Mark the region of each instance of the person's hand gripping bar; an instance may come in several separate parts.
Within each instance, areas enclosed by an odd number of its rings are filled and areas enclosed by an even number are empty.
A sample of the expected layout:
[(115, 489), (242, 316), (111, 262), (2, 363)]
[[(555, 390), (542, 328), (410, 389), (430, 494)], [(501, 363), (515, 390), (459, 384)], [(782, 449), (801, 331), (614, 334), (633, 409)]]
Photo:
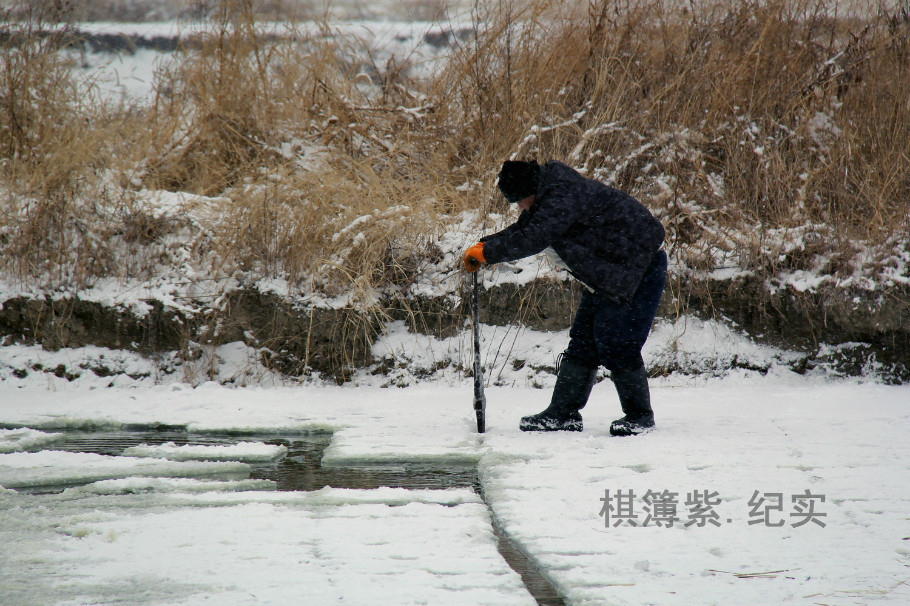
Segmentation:
[(470, 273), (477, 271), (485, 261), (483, 254), (483, 242), (478, 242), (467, 249), (464, 255), (464, 260), (465, 270)]

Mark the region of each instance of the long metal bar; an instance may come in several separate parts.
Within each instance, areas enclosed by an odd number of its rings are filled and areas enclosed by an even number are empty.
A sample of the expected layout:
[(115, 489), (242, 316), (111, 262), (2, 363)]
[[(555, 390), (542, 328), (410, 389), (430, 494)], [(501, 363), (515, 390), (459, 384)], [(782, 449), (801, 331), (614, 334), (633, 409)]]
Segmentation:
[(479, 321), (478, 286), (478, 278), (479, 270), (472, 272), (472, 307), (474, 358), (473, 376), (474, 380), (474, 408), (476, 416), (478, 433), (485, 433), (485, 420), (486, 400), (484, 391), (480, 352)]

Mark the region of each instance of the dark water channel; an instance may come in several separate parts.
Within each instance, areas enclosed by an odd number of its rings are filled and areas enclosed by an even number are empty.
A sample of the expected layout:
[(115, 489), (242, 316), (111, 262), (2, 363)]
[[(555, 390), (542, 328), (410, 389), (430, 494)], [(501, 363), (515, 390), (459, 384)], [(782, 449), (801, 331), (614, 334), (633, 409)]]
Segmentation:
[[(287, 454), (279, 460), (265, 463), (251, 463), (250, 478), (275, 481), (278, 491), (314, 491), (326, 487), (357, 489), (373, 489), (381, 487), (424, 489), (470, 488), (484, 498), (476, 467), (463, 464), (422, 464), (406, 463), (392, 465), (322, 466), (323, 453), (331, 442), (332, 432), (315, 432), (296, 434), (239, 434), (191, 433), (180, 427), (158, 426), (154, 428), (136, 427), (116, 432), (67, 432), (63, 440), (47, 445), (45, 449), (119, 456), (129, 447), (161, 444), (218, 446), (235, 444), (246, 441), (286, 446)], [(521, 577), (529, 591), (540, 606), (565, 606), (565, 602), (546, 577), (541, 574), (530, 560), (504, 532), (495, 517), (491, 516), (500, 554)], [(60, 492), (66, 487), (43, 487), (32, 492)]]

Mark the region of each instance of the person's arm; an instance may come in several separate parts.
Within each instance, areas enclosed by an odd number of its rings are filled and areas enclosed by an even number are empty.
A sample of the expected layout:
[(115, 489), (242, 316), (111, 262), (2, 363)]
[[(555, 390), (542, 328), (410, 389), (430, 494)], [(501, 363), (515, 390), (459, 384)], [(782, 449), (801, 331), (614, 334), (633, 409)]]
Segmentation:
[(502, 231), (485, 238), (483, 251), (487, 264), (515, 260), (537, 254), (549, 246), (569, 229), (574, 220), (575, 200), (561, 195), (557, 190), (542, 196), (531, 210), (524, 212), (516, 223)]
[(481, 238), (478, 242), (485, 242), (492, 238), (496, 238), (508, 235), (521, 228), (525, 224), (527, 223), (530, 218), (528, 211), (522, 211), (517, 220), (500, 231), (493, 234), (489, 234)]

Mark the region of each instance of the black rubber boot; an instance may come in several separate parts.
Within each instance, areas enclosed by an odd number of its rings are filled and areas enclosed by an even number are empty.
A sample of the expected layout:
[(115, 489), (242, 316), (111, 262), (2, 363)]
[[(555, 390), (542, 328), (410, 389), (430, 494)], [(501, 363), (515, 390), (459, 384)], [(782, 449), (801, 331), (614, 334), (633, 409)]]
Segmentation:
[(568, 358), (563, 358), (559, 366), (556, 383), (550, 405), (542, 412), (522, 418), (519, 426), (522, 431), (583, 431), (582, 417), (578, 411), (585, 406), (596, 379), (596, 370), (579, 364)]
[(625, 416), (613, 422), (610, 428), (611, 435), (618, 436), (624, 436), (637, 435), (648, 431), (655, 426), (653, 411), (651, 407), (647, 372), (643, 366), (637, 370), (631, 371), (613, 371), (612, 376), (619, 398), (621, 406)]

